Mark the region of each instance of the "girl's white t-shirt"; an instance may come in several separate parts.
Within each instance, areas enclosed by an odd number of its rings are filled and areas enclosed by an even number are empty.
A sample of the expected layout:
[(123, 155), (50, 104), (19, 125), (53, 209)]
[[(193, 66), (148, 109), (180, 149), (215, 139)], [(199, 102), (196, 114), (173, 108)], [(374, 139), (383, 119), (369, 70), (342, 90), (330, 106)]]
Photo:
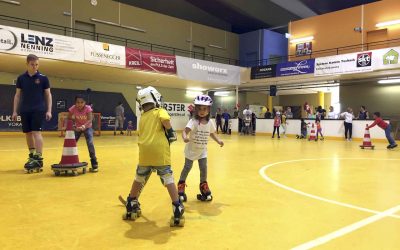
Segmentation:
[(186, 127), (191, 129), (189, 140), (190, 140), (185, 146), (185, 157), (192, 161), (208, 157), (207, 156), (207, 147), (208, 141), (210, 134), (216, 132), (216, 126), (212, 120), (210, 120), (205, 124), (199, 123), (199, 121), (195, 119), (190, 119)]
[(343, 117), (344, 116), (346, 124), (347, 123), (352, 123), (354, 118), (354, 115), (352, 113), (346, 112), (344, 112), (340, 115)]
[(336, 119), (336, 115), (337, 116), (335, 112), (333, 111), (331, 112), (329, 112), (328, 115), (328, 119)]

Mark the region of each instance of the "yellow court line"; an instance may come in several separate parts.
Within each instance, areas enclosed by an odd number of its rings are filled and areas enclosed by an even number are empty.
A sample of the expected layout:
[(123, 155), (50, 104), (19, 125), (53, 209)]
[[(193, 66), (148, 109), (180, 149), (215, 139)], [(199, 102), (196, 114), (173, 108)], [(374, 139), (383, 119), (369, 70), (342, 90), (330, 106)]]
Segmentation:
[[(315, 158), (313, 159), (302, 159), (283, 161), (277, 162), (267, 165), (263, 167), (259, 170), (259, 174), (268, 182), (274, 185), (284, 189), (298, 194), (304, 196), (314, 199), (333, 204), (353, 209), (374, 214), (378, 215), (382, 213), (382, 212), (362, 207), (350, 204), (329, 199), (311, 194), (304, 192), (282, 184), (272, 179), (265, 173), (267, 169), (280, 164), (290, 163), (297, 162), (305, 161), (326, 160), (380, 160), (399, 161), (400, 159), (390, 159), (368, 158)], [(400, 220), (400, 216), (393, 213), (386, 216), (395, 218)]]

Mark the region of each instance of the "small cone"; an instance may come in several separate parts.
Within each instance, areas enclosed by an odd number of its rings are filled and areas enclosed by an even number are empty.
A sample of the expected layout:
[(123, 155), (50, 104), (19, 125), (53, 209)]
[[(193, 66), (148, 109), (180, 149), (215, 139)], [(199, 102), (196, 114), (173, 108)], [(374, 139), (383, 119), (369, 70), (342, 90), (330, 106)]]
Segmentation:
[(313, 122), (312, 127), (310, 132), (309, 141), (314, 140), (316, 140), (316, 133), (314, 125), (314, 124)]
[(63, 151), (61, 160), (59, 164), (54, 164), (52, 165), (52, 169), (57, 168), (66, 168), (70, 167), (73, 168), (85, 166), (88, 164), (85, 162), (79, 162), (78, 152), (75, 138), (75, 134), (73, 128), (73, 124), (71, 120), (68, 120), (67, 125)]
[(373, 150), (374, 146), (372, 144), (369, 131), (368, 126), (368, 124), (365, 130), (363, 141), (363, 144), (359, 146), (363, 149), (366, 148), (372, 148)]

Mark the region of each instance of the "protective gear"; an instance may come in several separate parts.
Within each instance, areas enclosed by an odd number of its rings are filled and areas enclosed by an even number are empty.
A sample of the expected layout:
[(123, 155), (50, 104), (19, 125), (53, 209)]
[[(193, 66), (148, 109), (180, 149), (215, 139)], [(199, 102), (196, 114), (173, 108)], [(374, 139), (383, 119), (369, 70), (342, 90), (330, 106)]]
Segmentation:
[(138, 174), (136, 175), (135, 180), (135, 181), (144, 185), (145, 185), (151, 174), (151, 172), (146, 176), (138, 175)]
[(153, 87), (149, 86), (149, 87), (139, 90), (137, 96), (136, 101), (142, 106), (147, 103), (153, 103), (158, 107), (162, 106), (162, 97), (160, 93)]
[(166, 129), (166, 134), (169, 142), (171, 143), (175, 141), (177, 141), (177, 136), (175, 131), (171, 128), (167, 130)]
[(165, 174), (161, 176), (160, 177), (162, 182), (164, 186), (166, 186), (170, 184), (174, 184), (174, 178), (172, 174), (170, 173), (166, 174)]
[(195, 105), (199, 105), (212, 106), (213, 101), (212, 100), (210, 96), (206, 95), (199, 95), (195, 98), (194, 103)]

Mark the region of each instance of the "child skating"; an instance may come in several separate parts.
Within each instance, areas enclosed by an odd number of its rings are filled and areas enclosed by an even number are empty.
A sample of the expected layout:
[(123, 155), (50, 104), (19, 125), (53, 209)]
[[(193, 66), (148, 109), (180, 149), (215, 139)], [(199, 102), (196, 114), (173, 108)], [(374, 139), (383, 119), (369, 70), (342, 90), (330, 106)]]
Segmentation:
[(214, 123), (210, 119), (210, 110), (213, 100), (207, 95), (198, 95), (194, 101), (195, 106), (194, 117), (188, 123), (182, 134), (183, 139), (186, 144), (185, 147), (185, 162), (183, 170), (182, 170), (178, 184), (178, 190), (180, 201), (186, 201), (187, 197), (185, 193), (186, 179), (193, 165), (193, 161), (198, 160), (200, 171), (200, 194), (198, 194), (197, 198), (202, 201), (212, 201), (212, 196), (207, 181), (207, 146), (209, 135), (222, 147), (225, 143), (216, 136), (216, 128)]
[(390, 123), (386, 123), (381, 117), (381, 116), (380, 112), (376, 112), (372, 115), (375, 120), (371, 125), (367, 125), (367, 129), (369, 129), (377, 125), (385, 131), (385, 134), (389, 144), (387, 147), (387, 149), (392, 149), (398, 146), (395, 141), (391, 135), (391, 125)]
[(299, 139), (306, 139), (307, 137), (307, 129), (308, 125), (307, 124), (304, 120), (305, 119), (301, 118), (301, 131), (300, 135), (297, 135), (296, 138)]
[(175, 185), (171, 166), (170, 143), (176, 141), (176, 134), (171, 125), (169, 115), (165, 109), (160, 108), (162, 99), (161, 95), (154, 87), (148, 87), (139, 91), (137, 96), (137, 100), (143, 111), (139, 125), (138, 145), (139, 149), (139, 162), (136, 171), (136, 176), (129, 195), (126, 202), (126, 212), (123, 216), (123, 219), (128, 220), (135, 219), (141, 215), (141, 211), (140, 204), (138, 200), (142, 189), (144, 187), (152, 172), (157, 172), (163, 185), (167, 188), (169, 194), (172, 201), (172, 205), (173, 215), (170, 221), (170, 226), (183, 226), (185, 221), (183, 216), (184, 212), (184, 207), (179, 198), (177, 189)]
[(316, 118), (316, 128), (317, 126), (316, 140), (318, 140), (319, 136), (320, 134), (321, 136), (320, 140), (324, 140), (324, 137), (322, 133), (321, 121), (320, 118)]
[(274, 126), (272, 138), (276, 137), (275, 136), (275, 132), (277, 132), (278, 139), (280, 139), (280, 135), (279, 130), (281, 123), (280, 114), (281, 113), (277, 112), (274, 118)]
[(133, 122), (131, 121), (129, 121), (127, 126), (127, 130), (126, 133), (127, 131), (127, 136), (132, 136), (132, 132), (134, 128), (133, 127)]
[(85, 97), (81, 95), (77, 95), (75, 98), (75, 105), (69, 108), (69, 112), (68, 119), (72, 119), (74, 123), (75, 137), (75, 141), (76, 139), (77, 143), (83, 133), (84, 134), (86, 141), (91, 161), (91, 165), (90, 172), (98, 172), (98, 164), (94, 146), (93, 139), (92, 118), (93, 120), (92, 108), (88, 105), (86, 105)]

